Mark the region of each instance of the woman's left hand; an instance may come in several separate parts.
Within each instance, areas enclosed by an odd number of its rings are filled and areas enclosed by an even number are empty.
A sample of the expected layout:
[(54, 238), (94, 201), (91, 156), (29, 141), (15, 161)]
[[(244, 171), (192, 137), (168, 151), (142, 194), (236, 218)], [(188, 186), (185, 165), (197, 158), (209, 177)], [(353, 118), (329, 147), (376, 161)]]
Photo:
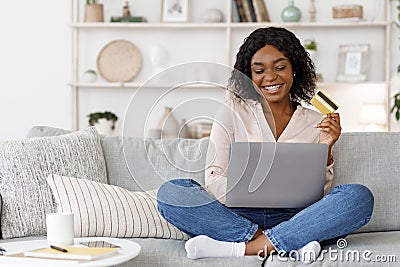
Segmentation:
[(329, 145), (329, 149), (331, 149), (334, 144), (338, 139), (341, 133), (340, 117), (338, 113), (329, 113), (331, 114), (327, 114), (325, 118), (319, 123), (314, 127), (322, 129), (321, 130), (319, 136), (319, 143), (325, 143)]

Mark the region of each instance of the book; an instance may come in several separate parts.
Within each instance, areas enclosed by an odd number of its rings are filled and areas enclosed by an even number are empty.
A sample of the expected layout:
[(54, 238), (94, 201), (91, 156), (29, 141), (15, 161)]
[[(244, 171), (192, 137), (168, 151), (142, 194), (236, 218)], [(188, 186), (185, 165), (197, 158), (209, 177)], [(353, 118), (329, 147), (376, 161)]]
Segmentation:
[(246, 0), (248, 1), (249, 11), (250, 9), (251, 21), (253, 22), (257, 22), (257, 20), (254, 7), (253, 5), (253, 1), (251, 0)]
[(78, 264), (84, 262), (88, 262), (86, 261), (81, 260), (65, 259), (43, 258), (28, 257), (24, 256), (23, 252), (19, 253), (3, 255), (1, 258), (1, 263), (8, 261), (10, 262), (10, 266), (13, 264), (22, 263), (20, 264), (28, 263), (31, 265), (35, 263), (37, 264), (34, 266), (39, 266), (43, 265), (47, 266), (51, 264), (53, 265), (56, 264), (61, 264), (65, 267), (65, 264), (73, 265)]
[(101, 258), (108, 256), (117, 252), (121, 248), (113, 248), (91, 247), (81, 247), (66, 246), (62, 248), (64, 248), (69, 252), (62, 252), (54, 249), (48, 248), (42, 248), (24, 252), (24, 256), (27, 257), (44, 258), (61, 259), (84, 260), (93, 260)]
[(252, 0), (253, 5), (256, 16), (257, 22), (270, 22), (269, 14), (266, 8), (266, 6), (264, 2), (264, 0)]
[(110, 23), (111, 22), (148, 22), (146, 17), (140, 16), (131, 16), (129, 17), (111, 17)]
[(235, 0), (236, 5), (238, 12), (240, 20), (240, 22), (248, 22), (245, 12), (243, 4), (243, 1), (247, 1), (245, 0)]
[(240, 22), (240, 18), (239, 14), (235, 0), (232, 0), (232, 22)]
[(253, 18), (252, 16), (250, 3), (251, 5), (252, 1), (253, 0), (242, 0), (243, 7), (246, 18), (246, 21), (249, 22), (253, 22)]

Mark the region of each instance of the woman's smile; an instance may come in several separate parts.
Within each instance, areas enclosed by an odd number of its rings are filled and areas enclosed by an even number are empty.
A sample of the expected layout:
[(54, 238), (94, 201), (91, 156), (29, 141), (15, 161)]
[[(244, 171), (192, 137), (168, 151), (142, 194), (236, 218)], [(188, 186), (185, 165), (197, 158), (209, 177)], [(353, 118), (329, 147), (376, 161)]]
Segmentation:
[(283, 87), (283, 84), (275, 84), (273, 85), (267, 85), (261, 86), (261, 89), (266, 92), (271, 94), (276, 93)]

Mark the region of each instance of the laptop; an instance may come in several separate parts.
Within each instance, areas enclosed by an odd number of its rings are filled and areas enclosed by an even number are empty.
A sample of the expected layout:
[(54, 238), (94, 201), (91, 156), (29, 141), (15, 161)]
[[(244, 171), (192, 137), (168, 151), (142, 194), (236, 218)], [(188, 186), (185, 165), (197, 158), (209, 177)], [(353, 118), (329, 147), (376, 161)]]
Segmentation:
[(301, 143), (259, 142), (235, 142), (231, 144), (230, 157), (228, 168), (227, 185), (226, 206), (231, 207), (278, 208), (304, 208), (320, 200), (323, 196), (326, 177), (326, 167), (328, 152), (328, 144)]

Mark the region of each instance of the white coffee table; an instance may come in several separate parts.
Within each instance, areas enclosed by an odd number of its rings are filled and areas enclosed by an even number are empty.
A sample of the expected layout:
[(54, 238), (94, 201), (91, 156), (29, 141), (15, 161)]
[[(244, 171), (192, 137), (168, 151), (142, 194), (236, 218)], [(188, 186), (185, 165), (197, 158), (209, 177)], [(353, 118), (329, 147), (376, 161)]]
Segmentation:
[[(132, 241), (124, 239), (103, 237), (90, 237), (86, 238), (75, 238), (75, 243), (91, 241), (106, 241), (120, 246), (122, 248), (118, 252), (107, 257), (96, 260), (84, 262), (80, 262), (67, 260), (41, 259), (24, 257), (19, 258), (15, 257), (0, 256), (0, 266), (58, 266), (77, 266), (82, 267), (105, 266), (114, 266), (130, 260), (134, 258), (139, 254), (141, 249), (140, 245)], [(39, 240), (34, 240), (0, 243), (0, 246), (7, 250), (6, 255), (18, 253), (33, 249), (47, 247), (47, 239), (41, 239)]]

